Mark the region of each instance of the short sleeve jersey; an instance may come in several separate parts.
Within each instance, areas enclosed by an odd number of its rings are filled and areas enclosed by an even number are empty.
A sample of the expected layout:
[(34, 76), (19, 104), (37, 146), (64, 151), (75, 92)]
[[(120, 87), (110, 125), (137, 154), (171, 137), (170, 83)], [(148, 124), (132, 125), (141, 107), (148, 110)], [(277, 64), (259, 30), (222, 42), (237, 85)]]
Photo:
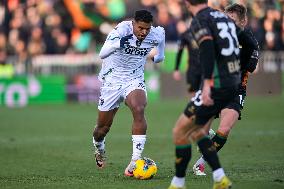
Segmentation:
[(103, 60), (102, 68), (99, 75), (99, 78), (104, 81), (113, 82), (128, 82), (136, 78), (143, 77), (144, 75), (144, 66), (146, 62), (146, 57), (150, 51), (165, 39), (165, 35), (164, 28), (160, 27), (161, 26), (155, 27), (152, 26), (149, 33), (143, 41), (139, 41), (133, 33), (132, 21), (123, 21), (116, 26), (108, 35), (106, 40), (119, 40), (123, 37), (128, 35), (133, 34), (133, 35), (132, 39), (129, 39), (130, 44), (123, 48), (119, 48), (115, 50), (112, 54), (104, 59)]
[(214, 88), (224, 88), (238, 85), (240, 82), (240, 72), (239, 55), (240, 51), (239, 46), (236, 29), (234, 22), (230, 19), (223, 13), (209, 7), (203, 9), (197, 13), (192, 22), (191, 31), (199, 46), (204, 40), (209, 39), (213, 39), (214, 46), (215, 50), (215, 58), (214, 69), (213, 73), (212, 78), (214, 82)]

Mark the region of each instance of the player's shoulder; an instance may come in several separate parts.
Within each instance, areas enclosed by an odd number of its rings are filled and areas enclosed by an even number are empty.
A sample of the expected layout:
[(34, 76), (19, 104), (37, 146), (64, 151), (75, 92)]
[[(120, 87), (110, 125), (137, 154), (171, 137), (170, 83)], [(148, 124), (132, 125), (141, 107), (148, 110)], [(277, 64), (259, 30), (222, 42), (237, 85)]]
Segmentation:
[(152, 26), (149, 35), (150, 33), (149, 37), (155, 39), (159, 41), (163, 39), (164, 39), (165, 35), (165, 29), (163, 27), (159, 26), (156, 27)]
[(226, 21), (230, 19), (229, 18), (225, 13), (213, 8), (209, 7), (206, 8), (197, 13), (195, 21), (196, 23), (196, 20), (201, 21), (205, 21), (203, 22), (208, 24), (226, 20)]
[(245, 34), (253, 38), (254, 37), (253, 33), (251, 29), (246, 27), (247, 28), (245, 28), (242, 30), (244, 34)]
[(259, 49), (259, 45), (257, 40), (254, 35), (251, 29), (247, 28), (244, 28), (240, 34), (241, 35), (237, 35), (239, 36), (237, 37), (241, 39), (238, 41), (242, 42), (240, 41), (244, 40), (248, 43), (249, 41), (253, 47), (254, 46), (255, 49)]
[(115, 30), (121, 35), (123, 36), (128, 34), (132, 32), (132, 21), (128, 20), (129, 21), (123, 21), (117, 24), (115, 28), (113, 29)]

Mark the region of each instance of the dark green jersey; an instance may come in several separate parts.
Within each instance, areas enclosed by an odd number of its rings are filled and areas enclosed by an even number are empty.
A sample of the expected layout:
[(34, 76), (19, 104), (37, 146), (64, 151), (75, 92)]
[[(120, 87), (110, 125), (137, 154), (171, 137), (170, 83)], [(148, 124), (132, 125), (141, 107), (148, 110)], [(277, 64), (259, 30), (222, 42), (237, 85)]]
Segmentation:
[[(202, 72), (207, 79), (206, 75), (210, 75), (214, 82), (214, 88), (225, 88), (235, 86), (241, 82), (240, 77), (240, 61), (239, 56), (240, 52), (235, 23), (230, 19), (223, 13), (214, 9), (208, 7), (198, 12), (194, 18), (191, 25), (191, 31), (198, 45), (199, 45), (204, 41), (208, 39), (213, 41), (215, 54), (215, 61), (208, 61), (208, 64), (215, 64), (213, 65), (208, 65), (208, 67), (212, 66), (212, 73), (207, 73), (208, 71), (203, 69)], [(201, 63), (201, 65), (206, 66), (206, 62)]]

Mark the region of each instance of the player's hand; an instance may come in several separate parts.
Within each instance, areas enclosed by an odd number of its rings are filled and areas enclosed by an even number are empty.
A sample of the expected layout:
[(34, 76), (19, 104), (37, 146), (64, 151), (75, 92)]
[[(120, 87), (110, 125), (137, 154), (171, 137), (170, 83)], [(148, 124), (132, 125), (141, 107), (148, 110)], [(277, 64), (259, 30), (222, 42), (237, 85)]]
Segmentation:
[(179, 70), (175, 70), (173, 73), (173, 75), (172, 75), (174, 80), (179, 81), (181, 80), (181, 75)]
[(210, 106), (214, 104), (214, 102), (212, 98), (211, 97), (211, 90), (210, 81), (204, 81), (204, 85), (202, 91), (201, 97), (202, 103), (205, 106)]
[(120, 48), (124, 48), (125, 46), (130, 44), (131, 43), (127, 40), (132, 39), (133, 34), (131, 34), (126, 36), (125, 36), (120, 39)]

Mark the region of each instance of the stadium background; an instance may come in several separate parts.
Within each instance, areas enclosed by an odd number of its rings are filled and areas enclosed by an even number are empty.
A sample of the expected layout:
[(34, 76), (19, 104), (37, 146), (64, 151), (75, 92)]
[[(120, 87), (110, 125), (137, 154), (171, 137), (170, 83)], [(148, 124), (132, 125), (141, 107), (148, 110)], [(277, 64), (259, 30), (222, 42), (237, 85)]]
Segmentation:
[[(173, 147), (171, 141), (171, 130), (187, 99), (184, 81), (176, 82), (170, 77), (174, 66), (177, 39), (181, 30), (180, 26), (188, 21), (188, 15), (180, 0), (10, 0), (0, 2), (0, 152), (0, 188), (138, 188), (166, 188), (173, 173)], [(129, 133), (131, 120), (130, 112), (123, 106), (116, 119), (108, 141), (109, 168), (101, 172), (97, 171), (91, 157), (91, 132), (96, 119), (96, 104), (100, 85), (96, 75), (99, 70), (101, 61), (97, 54), (108, 32), (121, 20), (130, 18), (135, 10), (144, 8), (154, 13), (155, 25), (162, 25), (166, 31), (166, 59), (163, 64), (155, 65), (149, 61), (146, 67), (146, 74), (149, 102), (146, 112), (149, 126), (149, 134), (145, 154), (158, 162), (159, 172), (154, 180), (143, 182), (127, 179), (122, 176), (122, 171), (128, 162), (131, 146)], [(243, 119), (234, 130), (226, 148), (221, 153), (221, 158), (237, 188), (283, 188), (284, 175), (283, 144), (284, 98), (283, 94), (284, 44), (284, 36), (283, 1), (271, 0), (234, 0), (211, 0), (209, 5), (222, 10), (228, 4), (234, 2), (244, 3), (248, 7), (249, 25), (259, 42), (261, 50), (261, 56), (258, 70), (250, 77), (247, 101)], [(190, 188), (208, 188), (211, 184), (211, 177), (199, 179), (192, 177)], [(184, 73), (186, 67), (186, 53), (184, 53), (182, 68)]]

